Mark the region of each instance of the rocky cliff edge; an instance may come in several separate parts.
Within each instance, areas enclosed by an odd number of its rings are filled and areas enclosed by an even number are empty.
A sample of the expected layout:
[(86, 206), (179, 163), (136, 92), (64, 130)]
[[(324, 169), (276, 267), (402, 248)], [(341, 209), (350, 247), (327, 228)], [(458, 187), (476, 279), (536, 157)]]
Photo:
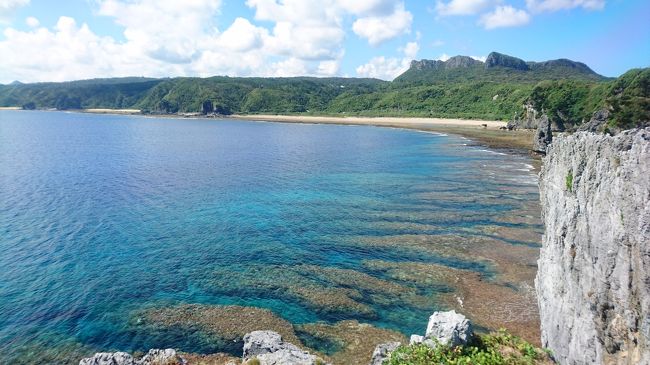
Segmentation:
[(555, 137), (547, 152), (540, 176), (540, 196), (546, 229), (539, 261), (536, 282), (542, 327), (542, 340), (544, 347), (551, 349), (556, 360), (562, 364), (650, 364), (650, 128), (625, 131), (615, 136), (583, 132)]

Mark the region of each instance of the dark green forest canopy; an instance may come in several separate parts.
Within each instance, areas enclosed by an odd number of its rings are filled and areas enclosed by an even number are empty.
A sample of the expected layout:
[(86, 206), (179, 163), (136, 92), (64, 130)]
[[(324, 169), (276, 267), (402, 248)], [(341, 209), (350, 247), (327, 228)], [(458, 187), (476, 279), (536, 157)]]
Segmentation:
[(617, 79), (609, 79), (597, 74), (584, 64), (564, 59), (541, 62), (526, 62), (517, 58), (493, 52), (483, 63), (464, 56), (453, 57), (446, 61), (413, 61), (409, 69), (391, 82), (376, 79), (295, 77), (291, 78), (244, 78), (240, 77), (180, 78), (157, 79), (136, 77), (100, 79), (55, 83), (14, 84), (0, 86), (0, 106), (17, 106), (29, 109), (86, 109), (90, 108), (139, 109), (146, 113), (215, 113), (225, 115), (235, 113), (258, 114), (264, 113), (277, 114), (444, 117), (479, 119), (510, 120), (521, 114), (523, 105), (530, 104), (554, 118), (561, 118), (570, 126), (577, 126), (588, 120), (595, 111), (606, 108), (611, 111), (611, 125), (623, 128), (644, 125), (650, 120), (649, 111), (650, 68), (631, 70)]

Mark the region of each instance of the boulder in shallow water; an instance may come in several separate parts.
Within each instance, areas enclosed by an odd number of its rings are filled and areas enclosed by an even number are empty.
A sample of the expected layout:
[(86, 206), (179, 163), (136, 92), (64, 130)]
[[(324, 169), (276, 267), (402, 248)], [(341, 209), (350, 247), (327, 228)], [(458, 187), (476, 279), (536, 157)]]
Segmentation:
[(161, 349), (151, 349), (148, 353), (139, 360), (137, 360), (129, 354), (124, 352), (106, 353), (96, 353), (93, 357), (82, 359), (79, 363), (79, 365), (180, 365), (185, 364), (184, 360), (178, 356), (175, 350), (171, 349), (159, 350)]
[(383, 344), (377, 345), (373, 352), (371, 360), (370, 365), (382, 365), (385, 360), (389, 359), (390, 353), (396, 350), (401, 344), (400, 342), (391, 342)]
[(293, 344), (283, 341), (281, 336), (277, 333), (272, 331), (254, 331), (244, 336), (243, 359), (246, 361), (254, 358), (258, 360), (261, 365), (274, 365), (278, 364), (289, 365), (308, 365), (325, 364), (321, 359), (302, 350)]
[(134, 358), (130, 354), (123, 352), (117, 352), (113, 353), (97, 353), (93, 356), (89, 358), (85, 358), (80, 361), (78, 365), (135, 365), (136, 363)]
[(441, 344), (452, 346), (460, 346), (465, 345), (472, 341), (474, 337), (473, 328), (471, 322), (463, 315), (452, 310), (445, 312), (435, 312), (430, 316), (426, 332), (425, 339), (437, 341)]

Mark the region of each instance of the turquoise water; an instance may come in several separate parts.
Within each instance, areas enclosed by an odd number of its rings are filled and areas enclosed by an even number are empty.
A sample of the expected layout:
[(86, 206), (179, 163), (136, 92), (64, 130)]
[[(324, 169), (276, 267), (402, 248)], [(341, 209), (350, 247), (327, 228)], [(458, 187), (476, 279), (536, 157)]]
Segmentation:
[[(432, 299), (424, 305), (410, 307), (390, 300), (375, 301), (366, 293), (355, 299), (371, 311), (332, 310), (279, 290), (236, 285), (252, 269), (293, 267), (300, 264), (351, 270), (393, 282), (367, 265), (368, 260), (424, 262), (477, 271), (489, 278), (494, 272), (489, 263), (402, 246), (378, 246), (359, 244), (364, 239), (411, 235), (485, 235), (484, 226), (518, 226), (495, 219), (517, 210), (523, 202), (538, 200), (535, 179), (527, 157), (489, 151), (457, 136), (374, 127), (166, 119), (50, 112), (0, 111), (0, 363), (46, 347), (63, 352), (66, 348), (140, 350), (155, 347), (179, 347), (186, 351), (217, 351), (221, 349), (183, 340), (178, 334), (149, 334), (131, 326), (133, 314), (143, 309), (185, 303), (250, 305), (266, 308), (294, 324), (355, 319), (408, 334), (422, 331), (421, 322), (436, 307), (435, 292), (449, 290), (443, 286), (416, 289)], [(315, 280), (308, 272), (298, 272), (295, 280)], [(284, 275), (277, 279), (291, 282), (294, 276)], [(530, 244), (510, 240), (509, 244)]]

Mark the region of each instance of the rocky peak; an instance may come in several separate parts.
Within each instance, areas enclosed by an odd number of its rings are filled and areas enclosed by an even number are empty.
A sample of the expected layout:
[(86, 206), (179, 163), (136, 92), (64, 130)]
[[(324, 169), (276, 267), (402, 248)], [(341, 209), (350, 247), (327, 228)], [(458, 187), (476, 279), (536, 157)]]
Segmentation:
[(587, 73), (596, 73), (585, 64), (580, 62), (573, 61), (568, 59), (557, 59), (541, 62), (529, 62), (528, 64), (531, 69), (559, 69), (557, 68), (571, 69), (582, 72)]
[(503, 67), (515, 69), (524, 71), (529, 70), (529, 66), (524, 60), (511, 56), (503, 54), (496, 52), (491, 52), (488, 56), (485, 62), (485, 68), (488, 69), (496, 67)]
[(479, 65), (483, 63), (468, 56), (463, 56), (459, 55), (450, 58), (446, 61), (436, 60), (428, 60), (424, 59), (419, 61), (413, 60), (410, 65), (411, 69), (420, 70), (438, 70), (443, 69), (466, 68)]
[(477, 65), (481, 65), (482, 62), (467, 56), (462, 56), (458, 55), (460, 56), (455, 56), (450, 58), (445, 62), (445, 66), (447, 69), (454, 68), (465, 68)]
[(420, 70), (433, 70), (440, 69), (444, 68), (444, 61), (423, 59), (419, 61), (415, 60), (411, 61), (410, 67), (411, 69)]

